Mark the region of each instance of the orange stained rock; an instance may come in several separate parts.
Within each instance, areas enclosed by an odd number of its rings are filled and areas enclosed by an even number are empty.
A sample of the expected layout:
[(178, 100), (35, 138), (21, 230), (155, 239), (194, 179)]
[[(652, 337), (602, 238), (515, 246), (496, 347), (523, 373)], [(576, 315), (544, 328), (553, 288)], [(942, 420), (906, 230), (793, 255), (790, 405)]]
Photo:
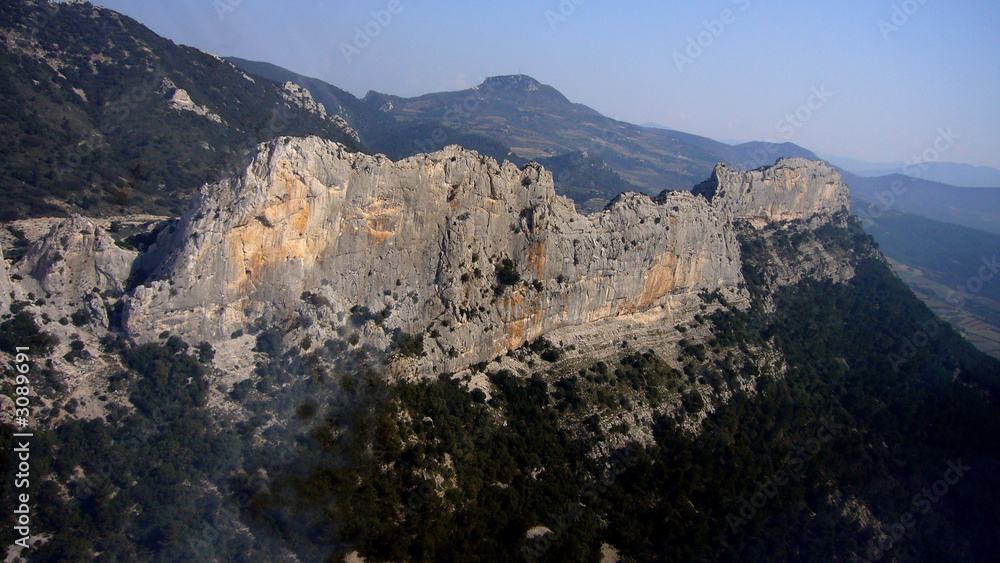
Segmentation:
[(544, 266), (546, 262), (546, 246), (543, 240), (530, 244), (528, 251), (527, 259), (531, 267), (532, 267), (535, 279), (541, 279)]
[[(659, 261), (645, 273), (643, 290), (633, 303), (623, 303), (622, 308), (618, 313), (632, 313), (646, 309), (662, 297), (668, 294), (677, 287), (677, 269), (679, 265), (676, 254), (676, 241), (671, 243), (670, 249), (664, 254), (659, 256)], [(700, 263), (698, 269), (700, 270)]]
[(402, 212), (403, 206), (380, 197), (367, 206), (358, 209), (358, 213), (366, 220), (366, 228), (371, 241), (377, 245), (383, 244), (390, 236), (394, 236), (396, 232), (391, 226)]

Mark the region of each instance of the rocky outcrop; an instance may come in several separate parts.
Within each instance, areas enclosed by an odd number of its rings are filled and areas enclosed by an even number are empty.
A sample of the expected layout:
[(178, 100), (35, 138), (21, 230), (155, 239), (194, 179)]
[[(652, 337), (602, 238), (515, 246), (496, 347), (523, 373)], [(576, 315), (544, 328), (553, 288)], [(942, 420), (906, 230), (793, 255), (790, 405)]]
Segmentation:
[(6, 314), (9, 310), (12, 300), (11, 292), (14, 290), (9, 276), (7, 262), (4, 258), (2, 248), (0, 248), (0, 315)]
[(100, 295), (122, 295), (137, 253), (118, 247), (111, 236), (88, 220), (79, 216), (74, 216), (53, 226), (48, 234), (31, 245), (25, 255), (12, 270), (22, 278), (19, 283), (22, 290), (46, 298), (55, 309), (68, 310), (91, 304), (92, 312), (106, 327), (107, 321)]
[(217, 123), (223, 123), (222, 118), (217, 114), (213, 112), (205, 106), (196, 104), (191, 98), (186, 90), (178, 88), (173, 93), (169, 101), (170, 108), (180, 111), (190, 111), (198, 115), (203, 116)]
[(800, 158), (779, 159), (775, 165), (750, 171), (735, 170), (721, 163), (716, 166), (710, 179), (696, 187), (693, 192), (704, 196), (711, 201), (713, 206), (734, 219), (745, 219), (758, 226), (771, 222), (806, 219), (816, 215), (829, 215), (850, 207), (848, 188), (842, 181), (840, 172), (824, 163)]
[(327, 110), (324, 104), (316, 101), (309, 90), (293, 82), (289, 81), (283, 84), (283, 89), (278, 92), (286, 101), (310, 113), (333, 123), (357, 143), (360, 143), (360, 138), (356, 131), (340, 116), (335, 114), (331, 115), (327, 113)]
[(307, 111), (324, 119), (328, 119), (328, 114), (324, 105), (315, 101), (309, 90), (291, 81), (283, 83), (282, 90), (278, 93), (287, 101)]
[(262, 145), (244, 174), (203, 188), (194, 207), (162, 245), (169, 253), (126, 303), (123, 325), (136, 340), (151, 339), (166, 329), (193, 341), (217, 341), (250, 324), (307, 326), (324, 338), (356, 329), (362, 341), (383, 348), (403, 332), (423, 336), (426, 360), (447, 371), (491, 358), (547, 333), (614, 318), (644, 324), (690, 308), (687, 298), (701, 291), (735, 290), (742, 282), (740, 251), (732, 221), (745, 218), (757, 223), (805, 218), (838, 211), (847, 205), (847, 191), (835, 170), (811, 161), (789, 158), (767, 169), (739, 173), (721, 165), (697, 193), (665, 192), (654, 199), (638, 193), (622, 193), (600, 213), (580, 215), (568, 199), (555, 195), (551, 175), (535, 163), (520, 168), (456, 147), (399, 161), (352, 152), (320, 138), (283, 138)]
[(530, 76), (518, 74), (518, 75), (495, 76), (486, 78), (480, 86), (475, 87), (475, 89), (500, 90), (534, 92), (543, 88), (542, 84)]
[(372, 341), (395, 329), (424, 336), (428, 358), (447, 366), (465, 365), (493, 357), (553, 329), (662, 308), (672, 295), (735, 286), (741, 281), (739, 247), (724, 217), (704, 199), (685, 192), (664, 194), (657, 200), (632, 192), (616, 198), (604, 212), (588, 216), (578, 214), (569, 200), (555, 195), (551, 175), (535, 164), (520, 169), (457, 147), (392, 163), (388, 158), (349, 152), (339, 145), (313, 137), (278, 139), (263, 146), (244, 175), (202, 188), (195, 208), (179, 225), (178, 246), (154, 274), (149, 287), (139, 287), (126, 307), (124, 323), (129, 333), (140, 340), (170, 329), (193, 340), (218, 340), (260, 318), (281, 322), (311, 306), (329, 311), (319, 319), (333, 326), (379, 314), (380, 325), (369, 320), (361, 332)]

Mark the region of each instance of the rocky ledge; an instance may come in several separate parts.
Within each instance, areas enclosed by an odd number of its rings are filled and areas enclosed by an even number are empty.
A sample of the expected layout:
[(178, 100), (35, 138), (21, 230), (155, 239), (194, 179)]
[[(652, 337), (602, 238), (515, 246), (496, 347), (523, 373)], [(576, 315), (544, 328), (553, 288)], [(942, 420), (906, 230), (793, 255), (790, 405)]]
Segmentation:
[(520, 168), (456, 147), (399, 161), (351, 152), (338, 144), (313, 138), (280, 138), (263, 145), (243, 174), (203, 188), (193, 210), (180, 223), (172, 240), (162, 242), (172, 249), (145, 285), (137, 288), (125, 307), (124, 324), (131, 337), (144, 341), (168, 330), (191, 340), (217, 341), (253, 323), (282, 325), (299, 318), (319, 336), (357, 331), (359, 341), (384, 346), (402, 333), (423, 336), (426, 360), (449, 370), (492, 358), (555, 329), (628, 316), (654, 317), (679, 296), (737, 286), (742, 282), (739, 246), (732, 227), (733, 220), (781, 221), (834, 212), (847, 205), (847, 190), (836, 171), (823, 164), (799, 159), (782, 160), (769, 169), (738, 173), (721, 165), (697, 193), (665, 192), (656, 198), (634, 193), (621, 194), (601, 214), (579, 215), (569, 200), (556, 195), (550, 174), (534, 163)]

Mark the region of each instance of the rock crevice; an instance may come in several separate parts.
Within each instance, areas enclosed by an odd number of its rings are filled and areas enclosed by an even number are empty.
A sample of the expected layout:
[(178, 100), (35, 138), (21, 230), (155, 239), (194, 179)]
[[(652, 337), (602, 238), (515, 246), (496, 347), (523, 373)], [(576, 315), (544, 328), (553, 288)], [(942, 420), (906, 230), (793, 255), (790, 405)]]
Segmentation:
[[(424, 336), (426, 360), (449, 370), (489, 359), (556, 329), (620, 317), (655, 318), (676, 296), (738, 287), (742, 280), (740, 254), (732, 220), (782, 221), (831, 210), (847, 202), (846, 188), (826, 166), (813, 162), (782, 161), (770, 169), (742, 173), (719, 166), (713, 177), (719, 183), (710, 200), (688, 192), (666, 192), (654, 199), (638, 193), (621, 194), (600, 214), (579, 215), (569, 200), (555, 194), (551, 175), (535, 163), (519, 168), (455, 146), (398, 161), (351, 152), (336, 143), (310, 138), (279, 138), (262, 146), (244, 174), (203, 188), (192, 211), (179, 223), (171, 252), (125, 306), (124, 324), (129, 334), (142, 341), (169, 329), (193, 341), (221, 339), (259, 319), (281, 323), (319, 302), (330, 314), (317, 315), (332, 328), (367, 321), (362, 334), (384, 344), (396, 330)], [(381, 312), (377, 326), (357, 312)]]

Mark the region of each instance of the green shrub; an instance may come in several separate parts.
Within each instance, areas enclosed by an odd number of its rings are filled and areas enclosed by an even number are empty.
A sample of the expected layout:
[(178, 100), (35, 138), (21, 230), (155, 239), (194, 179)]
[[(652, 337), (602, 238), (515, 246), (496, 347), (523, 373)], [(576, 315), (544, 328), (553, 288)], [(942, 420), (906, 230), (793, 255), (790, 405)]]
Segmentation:
[(74, 326), (83, 327), (91, 321), (92, 317), (91, 313), (85, 308), (81, 308), (71, 314), (71, 320)]
[(515, 285), (520, 282), (521, 277), (513, 261), (509, 258), (504, 258), (496, 269), (497, 281), (501, 287), (501, 288)]

